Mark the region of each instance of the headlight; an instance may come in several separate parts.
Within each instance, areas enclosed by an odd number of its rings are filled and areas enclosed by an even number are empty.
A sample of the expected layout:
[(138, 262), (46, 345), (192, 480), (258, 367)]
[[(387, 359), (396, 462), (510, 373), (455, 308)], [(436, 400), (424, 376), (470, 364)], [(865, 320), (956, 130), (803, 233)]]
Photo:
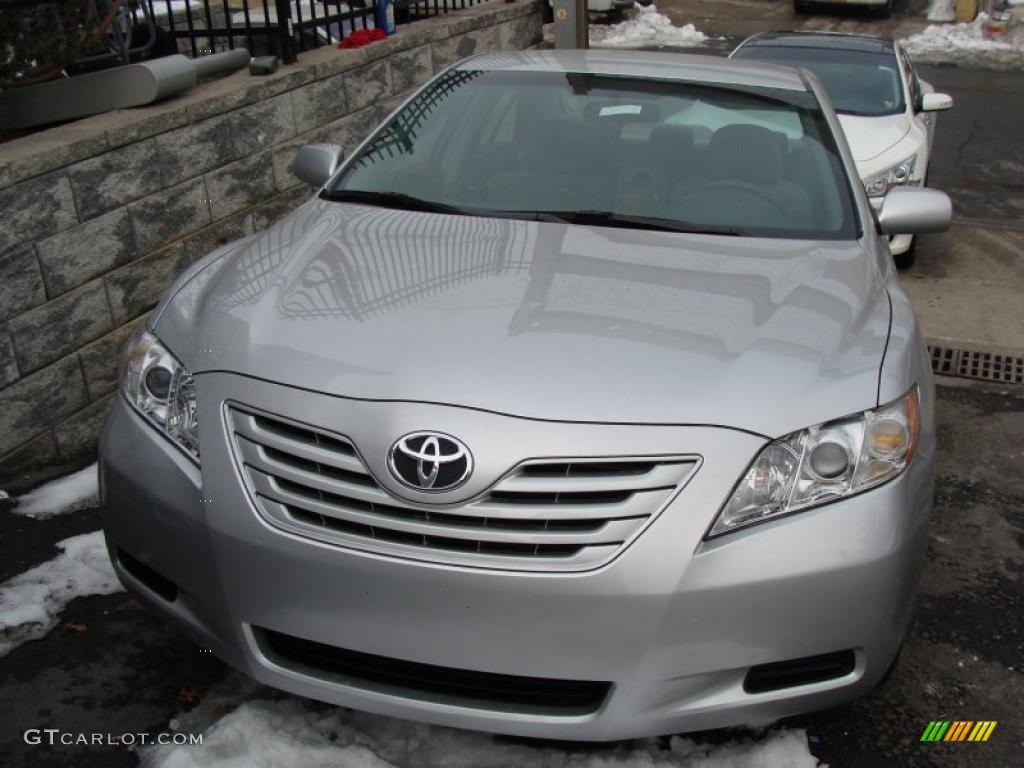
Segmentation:
[(200, 454), (199, 447), (197, 407), (193, 375), (148, 331), (142, 330), (134, 335), (126, 345), (121, 367), (121, 388), (127, 399), (136, 409), (191, 457), (198, 460)]
[(891, 167), (879, 174), (864, 182), (865, 188), (869, 197), (880, 197), (885, 195), (892, 187), (909, 184), (915, 168), (917, 156), (914, 155)]
[(793, 433), (772, 442), (761, 451), (726, 503), (708, 534), (709, 538), (780, 516), (803, 510), (858, 493), (882, 483), (901, 473), (913, 458), (919, 431), (919, 397), (916, 385), (908, 394), (893, 403), (846, 418)]

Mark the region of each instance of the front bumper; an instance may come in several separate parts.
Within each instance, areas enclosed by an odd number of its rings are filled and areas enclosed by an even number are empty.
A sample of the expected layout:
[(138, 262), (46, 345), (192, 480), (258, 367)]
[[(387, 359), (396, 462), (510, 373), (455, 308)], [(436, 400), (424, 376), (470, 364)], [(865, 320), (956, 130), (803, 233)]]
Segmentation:
[[(931, 504), (931, 455), (924, 451), (902, 477), (868, 493), (705, 543), (703, 535), (735, 482), (764, 441), (749, 434), (714, 428), (550, 424), (441, 406), (348, 401), (224, 374), (197, 376), (204, 429), (202, 472), (118, 399), (101, 443), (104, 527), (117, 572), (126, 586), (225, 661), (259, 681), (297, 694), (367, 711), (444, 725), (546, 738), (609, 740), (757, 722), (834, 705), (865, 693), (882, 677), (901, 643), (911, 609)], [(602, 568), (581, 573), (533, 573), (441, 566), (343, 549), (273, 529), (253, 509), (223, 426), (223, 404), (229, 397), (300, 419), (371, 425), (383, 445), (409, 429), (444, 426), (474, 446), (501, 435), (510, 449), (528, 455), (613, 455), (700, 452), (704, 463), (685, 488), (630, 547)], [(562, 680), (610, 681), (611, 691), (595, 711), (570, 716), (514, 707), (488, 709), (463, 702), (359, 685), (280, 662), (258, 644), (254, 626), (363, 653), (463, 670)], [(761, 693), (746, 693), (742, 682), (751, 666), (847, 650), (855, 651), (855, 668), (842, 678)], [(125, 568), (125, 559), (157, 574), (177, 590), (170, 601)]]

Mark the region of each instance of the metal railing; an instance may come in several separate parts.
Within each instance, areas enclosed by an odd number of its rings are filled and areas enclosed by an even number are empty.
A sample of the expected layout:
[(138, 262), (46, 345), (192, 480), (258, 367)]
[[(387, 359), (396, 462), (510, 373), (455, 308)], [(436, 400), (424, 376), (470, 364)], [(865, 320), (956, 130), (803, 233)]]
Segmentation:
[[(293, 63), (300, 52), (339, 43), (354, 32), (376, 28), (377, 0), (127, 0), (134, 3), (132, 14), (141, 21), (139, 6), (146, 2), (153, 20), (175, 40), (181, 52), (193, 57), (244, 46), (255, 55), (278, 55), (284, 63)], [(393, 3), (396, 22), (400, 24), (444, 14), (476, 5), (484, 0), (398, 0)]]

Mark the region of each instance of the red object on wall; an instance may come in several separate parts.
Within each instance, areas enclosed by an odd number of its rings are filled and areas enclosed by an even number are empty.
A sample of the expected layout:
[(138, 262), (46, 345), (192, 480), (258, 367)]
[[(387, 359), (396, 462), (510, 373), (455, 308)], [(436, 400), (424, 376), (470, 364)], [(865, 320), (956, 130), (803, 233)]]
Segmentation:
[(358, 48), (366, 45), (375, 41), (384, 39), (386, 36), (382, 30), (376, 29), (362, 29), (355, 31), (339, 43), (337, 47), (341, 49)]

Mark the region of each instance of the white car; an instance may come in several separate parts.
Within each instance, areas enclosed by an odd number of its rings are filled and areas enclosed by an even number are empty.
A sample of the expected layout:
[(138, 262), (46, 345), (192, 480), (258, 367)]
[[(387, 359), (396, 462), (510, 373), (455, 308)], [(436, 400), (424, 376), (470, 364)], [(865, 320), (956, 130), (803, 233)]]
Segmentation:
[[(748, 38), (732, 52), (731, 57), (807, 69), (819, 78), (831, 99), (873, 206), (877, 211), (888, 189), (901, 185), (922, 186), (926, 183), (936, 120), (934, 112), (951, 108), (953, 101), (949, 95), (936, 93), (931, 85), (919, 78), (909, 57), (898, 43), (874, 36), (817, 32), (767, 32)], [(912, 235), (899, 235), (890, 240), (890, 249), (898, 268), (908, 268), (916, 257)]]

